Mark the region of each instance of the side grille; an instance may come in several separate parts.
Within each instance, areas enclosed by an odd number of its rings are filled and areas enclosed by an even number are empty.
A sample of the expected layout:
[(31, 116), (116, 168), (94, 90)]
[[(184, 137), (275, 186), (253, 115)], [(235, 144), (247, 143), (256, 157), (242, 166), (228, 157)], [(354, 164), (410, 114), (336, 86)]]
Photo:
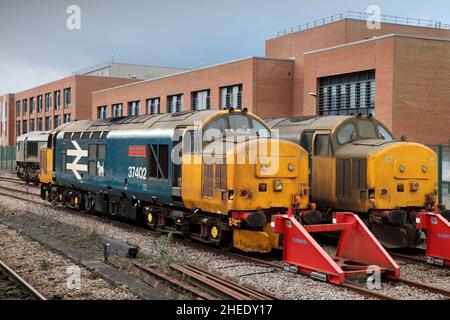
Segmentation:
[(203, 161), (202, 168), (202, 196), (207, 197), (213, 197), (214, 195), (213, 189), (214, 185), (214, 169), (213, 164), (208, 164)]

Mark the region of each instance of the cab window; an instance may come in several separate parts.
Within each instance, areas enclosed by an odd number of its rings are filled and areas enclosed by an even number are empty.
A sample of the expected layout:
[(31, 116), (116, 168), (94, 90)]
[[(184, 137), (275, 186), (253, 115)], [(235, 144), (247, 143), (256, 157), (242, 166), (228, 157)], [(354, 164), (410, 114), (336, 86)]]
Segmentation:
[(394, 138), (390, 132), (382, 126), (381, 125), (377, 125), (378, 130), (378, 134), (379, 138), (389, 141), (395, 140), (394, 139)]
[(317, 156), (326, 156), (330, 155), (330, 146), (329, 135), (327, 134), (318, 134), (320, 135), (316, 135), (315, 139), (314, 148), (314, 155)]
[(249, 130), (249, 120), (247, 116), (241, 115), (231, 115), (229, 116), (230, 128), (231, 132), (236, 132), (234, 131), (241, 132), (248, 132)]
[(337, 139), (339, 143), (340, 144), (344, 144), (349, 143), (352, 139), (356, 138), (356, 129), (354, 123), (348, 123), (338, 131), (337, 135)]
[(363, 139), (376, 139), (377, 137), (376, 131), (374, 123), (368, 120), (360, 120), (358, 122), (359, 136)]
[(256, 119), (252, 119), (252, 122), (253, 128), (255, 132), (258, 137), (267, 138), (271, 137), (270, 136), (270, 133), (268, 129), (259, 121)]
[(221, 137), (224, 133), (227, 128), (227, 124), (225, 119), (223, 118), (218, 118), (218, 119), (211, 123), (206, 129), (203, 134), (203, 141), (206, 142), (211, 142)]

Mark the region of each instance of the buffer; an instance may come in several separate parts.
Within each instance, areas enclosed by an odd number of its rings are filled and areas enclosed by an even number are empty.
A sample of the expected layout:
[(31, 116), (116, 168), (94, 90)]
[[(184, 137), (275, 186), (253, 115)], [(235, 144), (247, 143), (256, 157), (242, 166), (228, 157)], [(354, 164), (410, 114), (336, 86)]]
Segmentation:
[[(391, 279), (396, 279), (400, 277), (400, 268), (369, 230), (358, 216), (349, 212), (335, 213), (332, 224), (303, 225), (294, 217), (292, 207), (286, 215), (276, 215), (272, 217), (272, 224), (275, 233), (283, 234), (283, 260), (288, 271), (304, 273), (316, 279), (337, 284), (344, 283), (347, 276), (366, 274), (372, 274), (376, 271)], [(310, 234), (316, 232), (340, 232), (340, 237), (335, 256), (330, 256), (316, 241)]]

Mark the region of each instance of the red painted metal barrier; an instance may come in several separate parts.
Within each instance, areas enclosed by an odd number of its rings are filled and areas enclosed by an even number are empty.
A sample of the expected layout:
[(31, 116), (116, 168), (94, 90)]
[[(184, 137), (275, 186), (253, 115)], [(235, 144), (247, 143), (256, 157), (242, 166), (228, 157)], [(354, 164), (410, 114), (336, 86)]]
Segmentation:
[(428, 263), (442, 266), (450, 266), (450, 222), (443, 217), (438, 211), (437, 206), (434, 212), (421, 212), (417, 213), (417, 228), (425, 230), (427, 234), (426, 250), (427, 260)]
[[(346, 276), (373, 273), (374, 270), (378, 270), (386, 276), (394, 279), (400, 276), (399, 266), (395, 262), (371, 233), (358, 216), (348, 212), (336, 213), (333, 224), (311, 225), (302, 225), (292, 214), (291, 208), (287, 215), (277, 215), (272, 217), (274, 232), (283, 234), (283, 260), (288, 271), (305, 273), (316, 279), (339, 284), (345, 281)], [(335, 257), (331, 257), (315, 240), (310, 234), (314, 232), (332, 232), (335, 231), (341, 232), (340, 238)]]

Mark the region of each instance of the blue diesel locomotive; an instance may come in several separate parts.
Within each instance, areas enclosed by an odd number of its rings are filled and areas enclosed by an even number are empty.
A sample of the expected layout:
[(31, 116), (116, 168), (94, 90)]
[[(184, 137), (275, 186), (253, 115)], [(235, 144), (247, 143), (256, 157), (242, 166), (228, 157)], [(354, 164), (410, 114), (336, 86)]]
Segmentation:
[[(149, 115), (101, 120), (84, 120), (65, 124), (54, 130), (49, 136), (47, 148), (41, 151), (41, 198), (81, 210), (91, 210), (133, 221), (141, 221), (151, 228), (163, 232), (168, 232), (227, 247), (233, 246), (245, 251), (267, 252), (279, 246), (278, 237), (270, 232), (270, 215), (283, 212), (291, 206), (307, 210), (308, 202), (308, 158), (305, 150), (293, 143), (270, 138), (272, 132), (262, 120), (244, 110), (232, 110), (220, 111), (207, 110), (203, 111), (189, 111), (173, 114)], [(268, 153), (261, 153), (262, 147), (267, 147)], [(237, 159), (243, 157), (245, 161), (241, 164)], [(277, 147), (270, 146), (276, 142)]]

